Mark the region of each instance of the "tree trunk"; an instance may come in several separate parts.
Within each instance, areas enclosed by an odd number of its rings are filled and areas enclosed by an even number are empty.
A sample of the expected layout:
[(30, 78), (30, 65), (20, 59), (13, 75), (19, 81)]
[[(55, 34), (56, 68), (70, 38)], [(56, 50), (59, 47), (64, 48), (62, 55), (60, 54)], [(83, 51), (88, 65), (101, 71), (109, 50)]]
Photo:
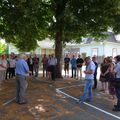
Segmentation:
[(56, 76), (57, 78), (61, 78), (62, 76), (62, 31), (58, 31), (56, 34), (55, 45), (55, 55), (57, 59), (58, 62), (56, 68)]
[(55, 15), (56, 21), (56, 29), (55, 44), (55, 55), (58, 61), (56, 71), (56, 76), (57, 78), (61, 78), (62, 76), (61, 72), (62, 74), (62, 47), (63, 43), (62, 45), (63, 41), (63, 37), (64, 23), (64, 14), (65, 8), (67, 1), (68, 0), (57, 0), (55, 1), (56, 5), (56, 12), (55, 10), (56, 14), (56, 17)]

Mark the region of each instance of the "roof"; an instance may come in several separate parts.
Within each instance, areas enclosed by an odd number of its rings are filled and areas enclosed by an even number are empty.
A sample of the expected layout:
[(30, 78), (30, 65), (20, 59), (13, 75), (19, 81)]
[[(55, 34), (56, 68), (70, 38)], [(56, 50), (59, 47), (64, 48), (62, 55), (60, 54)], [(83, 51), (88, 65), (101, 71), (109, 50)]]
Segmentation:
[[(117, 41), (115, 36), (114, 33), (110, 32), (108, 32), (104, 34), (108, 34), (107, 35), (106, 39), (102, 40), (104, 41), (116, 43), (120, 43), (119, 41)], [(95, 40), (92, 38), (87, 38), (84, 42), (84, 44), (89, 44)]]

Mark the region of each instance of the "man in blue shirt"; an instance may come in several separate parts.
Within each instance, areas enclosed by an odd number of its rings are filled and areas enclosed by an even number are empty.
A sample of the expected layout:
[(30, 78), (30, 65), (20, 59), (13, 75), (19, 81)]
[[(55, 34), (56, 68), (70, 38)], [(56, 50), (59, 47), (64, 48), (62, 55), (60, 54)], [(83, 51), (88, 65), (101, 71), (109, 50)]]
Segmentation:
[(71, 59), (71, 63), (72, 73), (72, 77), (70, 78), (76, 77), (76, 74), (77, 64), (75, 56), (73, 54), (73, 58)]
[(16, 63), (16, 89), (17, 87), (16, 96), (16, 102), (19, 104), (25, 104), (26, 102), (25, 97), (24, 99), (25, 94), (28, 84), (26, 78), (26, 74), (29, 73), (29, 69), (28, 65), (26, 61), (27, 57), (24, 55), (20, 55), (18, 61)]
[(88, 100), (90, 103), (92, 99), (92, 82), (94, 79), (95, 66), (94, 62), (89, 58), (91, 57), (87, 57), (85, 58), (86, 70), (84, 71), (85, 75), (86, 84), (84, 88), (84, 92), (82, 98), (82, 102), (81, 100), (82, 104), (85, 100), (87, 95), (87, 91), (89, 93)]

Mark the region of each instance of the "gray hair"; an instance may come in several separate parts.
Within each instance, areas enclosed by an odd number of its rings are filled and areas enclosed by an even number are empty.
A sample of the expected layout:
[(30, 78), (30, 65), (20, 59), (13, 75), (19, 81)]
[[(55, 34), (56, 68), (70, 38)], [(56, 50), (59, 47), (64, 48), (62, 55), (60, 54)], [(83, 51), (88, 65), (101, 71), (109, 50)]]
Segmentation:
[(27, 56), (24, 54), (20, 54), (19, 57), (21, 59), (23, 59)]

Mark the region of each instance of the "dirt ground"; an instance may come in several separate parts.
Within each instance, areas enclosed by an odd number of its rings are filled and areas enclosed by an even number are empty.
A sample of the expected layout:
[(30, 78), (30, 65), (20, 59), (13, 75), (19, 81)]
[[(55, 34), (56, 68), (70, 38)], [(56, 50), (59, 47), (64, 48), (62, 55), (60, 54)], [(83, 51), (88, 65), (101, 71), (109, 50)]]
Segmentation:
[[(86, 111), (89, 110), (85, 107), (82, 108), (69, 98), (57, 92), (56, 93), (56, 88), (60, 88), (68, 86), (63, 91), (77, 98), (78, 98), (82, 95), (83, 91), (83, 87), (84, 81), (80, 81), (69, 78), (62, 79), (58, 79), (55, 81), (56, 82), (47, 80), (44, 78), (36, 78), (38, 79), (32, 78), (28, 78), (29, 85), (28, 88), (26, 96), (28, 103), (24, 105), (20, 105), (16, 103), (14, 99), (15, 95), (15, 79), (11, 80), (9, 80), (1, 85), (0, 88), (0, 120), (70, 120), (68, 119), (75, 120), (84, 120), (84, 116), (87, 116), (88, 112)], [(102, 101), (106, 101), (107, 104), (104, 105), (110, 104), (107, 107), (111, 108), (115, 101), (109, 99), (109, 96), (104, 94), (100, 95), (96, 94), (97, 92), (97, 91), (93, 93), (98, 97), (93, 98), (101, 100), (103, 98), (105, 99)], [(100, 113), (95, 113), (95, 115), (90, 114), (88, 115), (91, 120), (99, 120), (101, 119), (96, 116)], [(68, 87), (73, 85), (81, 85), (81, 87), (78, 86), (74, 87)], [(103, 118), (106, 120), (107, 115), (103, 115)], [(111, 119), (108, 120), (112, 120), (112, 117)], [(106, 102), (101, 102), (104, 103)]]

